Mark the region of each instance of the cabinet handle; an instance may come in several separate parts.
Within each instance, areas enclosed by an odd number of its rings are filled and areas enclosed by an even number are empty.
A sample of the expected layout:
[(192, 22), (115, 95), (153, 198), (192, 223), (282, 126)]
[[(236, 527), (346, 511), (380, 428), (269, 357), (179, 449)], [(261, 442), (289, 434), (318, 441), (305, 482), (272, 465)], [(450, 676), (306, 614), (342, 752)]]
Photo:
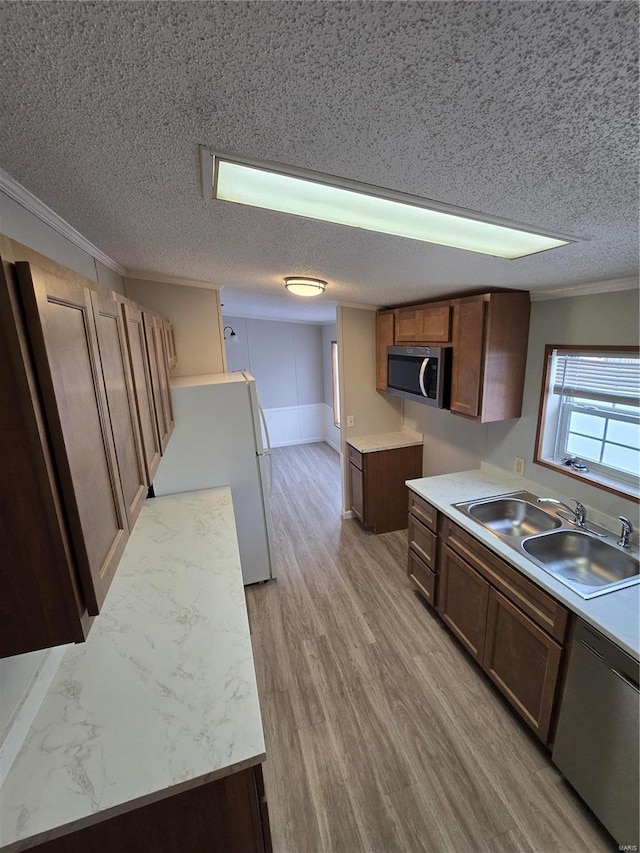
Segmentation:
[(424, 386), (424, 376), (426, 368), (430, 359), (428, 357), (423, 360), (420, 370), (419, 377), (419, 383), (421, 391), (423, 396), (427, 397), (427, 393)]

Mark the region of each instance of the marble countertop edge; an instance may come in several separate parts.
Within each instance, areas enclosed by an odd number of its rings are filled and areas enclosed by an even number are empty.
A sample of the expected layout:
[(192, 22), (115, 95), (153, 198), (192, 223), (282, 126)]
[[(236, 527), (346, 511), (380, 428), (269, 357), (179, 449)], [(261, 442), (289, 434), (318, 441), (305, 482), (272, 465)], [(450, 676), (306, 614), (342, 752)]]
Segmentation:
[(205, 774), (199, 777), (183, 781), (163, 790), (157, 791), (127, 802), (112, 807), (103, 811), (91, 814), (30, 837), (17, 840), (5, 846), (0, 847), (3, 853), (18, 853), (49, 841), (67, 836), (72, 833), (98, 824), (107, 820), (127, 813), (229, 776), (234, 773), (246, 770), (263, 762), (266, 758), (266, 752), (255, 755), (222, 769)]
[(424, 442), (422, 434), (407, 430), (402, 430), (398, 431), (369, 435), (363, 435), (351, 437), (346, 439), (347, 444), (362, 453), (378, 452), (398, 448), (422, 445)]

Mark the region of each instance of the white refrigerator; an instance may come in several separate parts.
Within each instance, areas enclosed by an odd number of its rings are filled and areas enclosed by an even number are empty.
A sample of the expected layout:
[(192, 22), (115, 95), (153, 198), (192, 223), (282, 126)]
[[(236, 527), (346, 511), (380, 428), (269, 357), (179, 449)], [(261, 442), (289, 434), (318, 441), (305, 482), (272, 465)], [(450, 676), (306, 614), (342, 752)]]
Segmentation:
[(268, 580), (276, 575), (273, 553), (273, 538), (270, 505), (271, 475), (271, 452), (265, 419), (257, 396), (255, 380), (248, 373), (240, 372), (174, 378), (171, 383), (175, 428), (154, 478), (154, 491), (157, 496), (227, 485), (231, 486), (244, 585)]

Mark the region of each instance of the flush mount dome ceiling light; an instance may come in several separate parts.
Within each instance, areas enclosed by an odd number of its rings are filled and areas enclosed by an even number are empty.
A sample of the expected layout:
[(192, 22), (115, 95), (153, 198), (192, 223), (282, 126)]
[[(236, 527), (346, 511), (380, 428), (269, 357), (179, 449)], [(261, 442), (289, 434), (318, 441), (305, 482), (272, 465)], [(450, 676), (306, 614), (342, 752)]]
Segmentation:
[(317, 296), (324, 292), (327, 282), (317, 279), (306, 277), (294, 276), (290, 276), (284, 278), (286, 288), (293, 294), (306, 297)]
[(219, 154), (201, 145), (202, 186), (205, 198), (211, 198), (373, 231), (509, 259), (516, 259), (576, 242), (578, 238), (562, 235), (541, 234), (529, 226), (492, 217), (402, 193), (277, 163), (251, 161), (234, 155)]

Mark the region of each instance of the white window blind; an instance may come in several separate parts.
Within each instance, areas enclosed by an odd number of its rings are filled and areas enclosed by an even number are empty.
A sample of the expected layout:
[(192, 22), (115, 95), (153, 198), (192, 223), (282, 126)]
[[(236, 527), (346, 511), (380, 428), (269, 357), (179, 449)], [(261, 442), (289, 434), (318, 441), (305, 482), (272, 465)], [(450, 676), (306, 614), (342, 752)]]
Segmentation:
[(640, 359), (637, 353), (622, 354), (609, 352), (582, 354), (569, 351), (554, 350), (553, 390), (555, 394), (630, 406), (640, 406)]

